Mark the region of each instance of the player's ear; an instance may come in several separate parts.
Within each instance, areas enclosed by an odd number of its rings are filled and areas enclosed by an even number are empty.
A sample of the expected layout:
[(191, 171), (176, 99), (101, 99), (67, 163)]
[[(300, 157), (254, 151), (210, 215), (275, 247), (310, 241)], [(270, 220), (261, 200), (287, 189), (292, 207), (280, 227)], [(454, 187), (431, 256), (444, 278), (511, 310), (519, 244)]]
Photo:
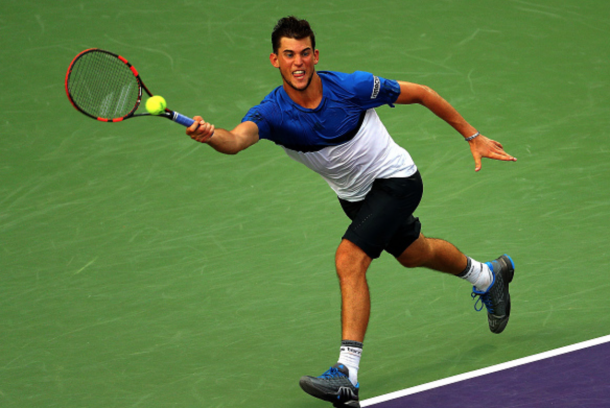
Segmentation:
[(271, 53), (269, 58), (271, 63), (275, 68), (279, 68), (279, 59), (277, 54), (273, 53)]
[(315, 49), (317, 50), (314, 50), (314, 65), (317, 65), (319, 61), (319, 50)]

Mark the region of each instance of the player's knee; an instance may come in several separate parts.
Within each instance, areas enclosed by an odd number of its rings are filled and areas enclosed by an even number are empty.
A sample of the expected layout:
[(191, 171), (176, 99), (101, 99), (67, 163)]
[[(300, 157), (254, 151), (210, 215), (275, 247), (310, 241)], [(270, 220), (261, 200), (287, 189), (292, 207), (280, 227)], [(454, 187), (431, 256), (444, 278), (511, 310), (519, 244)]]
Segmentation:
[(365, 274), (371, 261), (371, 259), (359, 248), (350, 242), (348, 241), (344, 241), (337, 250), (335, 259), (337, 272), (339, 279), (348, 279)]
[(423, 257), (417, 255), (419, 254), (409, 254), (405, 255), (404, 253), (396, 260), (398, 260), (400, 264), (407, 268), (416, 268), (421, 266), (425, 263)]
[(354, 257), (349, 254), (342, 252), (338, 252), (336, 258), (336, 269), (337, 275), (340, 280), (349, 279), (354, 277), (360, 274), (362, 269), (358, 267), (359, 262)]
[(400, 256), (396, 258), (400, 264), (408, 268), (416, 268), (425, 265), (429, 258), (432, 250), (428, 239), (422, 236), (417, 240), (403, 252)]

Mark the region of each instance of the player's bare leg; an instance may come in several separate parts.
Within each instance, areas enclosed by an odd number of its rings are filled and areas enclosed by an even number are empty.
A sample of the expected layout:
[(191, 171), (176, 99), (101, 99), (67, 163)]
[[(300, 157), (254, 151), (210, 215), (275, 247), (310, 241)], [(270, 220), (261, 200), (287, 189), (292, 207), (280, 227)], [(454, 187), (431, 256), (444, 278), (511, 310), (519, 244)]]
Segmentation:
[(370, 297), (368, 284), (366, 278), (366, 273), (372, 261), (372, 259), (361, 249), (350, 241), (344, 239), (339, 246), (336, 253), (336, 267), (341, 289), (342, 303), (342, 339), (362, 342), (368, 325), (370, 313)]
[(491, 331), (498, 334), (504, 330), (509, 320), (511, 307), (510, 296), (508, 287), (514, 276), (514, 263), (508, 255), (503, 255), (492, 262), (482, 263), (472, 260), (462, 253), (452, 244), (443, 240), (421, 236), (405, 250), (397, 259), (403, 266), (411, 268), (416, 267), (424, 267), (462, 277), (473, 284), (473, 298), (478, 296), (482, 304), (479, 308), (475, 303), (475, 310), (480, 311), (485, 306), (488, 313), (488, 324)]
[(358, 367), (362, 350), (362, 345), (369, 321), (370, 311), (370, 297), (366, 274), (372, 260), (368, 255), (352, 242), (344, 239), (339, 246), (336, 253), (336, 267), (341, 289), (342, 299), (342, 344), (339, 362), (319, 377), (305, 376), (301, 378), (300, 385), (306, 392), (318, 398), (333, 402), (335, 407), (359, 408), (359, 385), (357, 381)]
[[(319, 398), (333, 402), (335, 407), (359, 407), (359, 385), (357, 381), (357, 374), (363, 342), (370, 316), (370, 297), (366, 274), (372, 259), (356, 245), (347, 240), (343, 240), (336, 252), (336, 266), (342, 294), (342, 343), (340, 361), (319, 377), (303, 376), (299, 384), (308, 393)], [(421, 236), (396, 259), (407, 268), (424, 267), (462, 277), (476, 285), (473, 289), (474, 296), (479, 296), (488, 311), (488, 319), (490, 330), (495, 333), (500, 333), (506, 326), (510, 313), (510, 296), (508, 292), (508, 285), (514, 276), (514, 264), (508, 256), (504, 255), (492, 262), (483, 264), (469, 258), (448, 241)], [(481, 290), (476, 289), (477, 285)]]
[(420, 237), (407, 248), (397, 259), (402, 265), (409, 268), (420, 267), (424, 267), (449, 274), (458, 275), (463, 272), (466, 267), (468, 262), (467, 257), (452, 244), (444, 240), (426, 237), (420, 233)]

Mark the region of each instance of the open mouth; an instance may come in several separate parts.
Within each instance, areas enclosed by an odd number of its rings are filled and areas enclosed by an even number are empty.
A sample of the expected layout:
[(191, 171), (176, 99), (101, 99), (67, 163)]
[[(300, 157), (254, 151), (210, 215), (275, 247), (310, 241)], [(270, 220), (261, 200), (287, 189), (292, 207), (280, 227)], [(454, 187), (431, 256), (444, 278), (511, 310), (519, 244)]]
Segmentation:
[(293, 76), (297, 79), (301, 79), (305, 77), (305, 71), (301, 70), (298, 70), (293, 72)]

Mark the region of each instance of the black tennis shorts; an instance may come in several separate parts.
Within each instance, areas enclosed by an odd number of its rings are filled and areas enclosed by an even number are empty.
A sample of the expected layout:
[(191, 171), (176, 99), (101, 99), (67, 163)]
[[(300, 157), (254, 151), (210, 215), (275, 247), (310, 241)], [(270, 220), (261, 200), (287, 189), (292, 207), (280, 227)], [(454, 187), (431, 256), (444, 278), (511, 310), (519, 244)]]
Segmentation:
[(383, 250), (398, 258), (419, 236), (421, 231), (421, 225), (418, 218), (413, 215), (421, 200), (423, 192), (423, 183), (420, 175), (417, 171), (413, 176), (402, 178), (378, 179), (374, 181), (371, 191), (367, 194), (364, 200), (357, 202), (351, 202), (339, 199), (343, 210), (352, 221), (343, 237), (356, 245), (372, 258), (378, 258)]

